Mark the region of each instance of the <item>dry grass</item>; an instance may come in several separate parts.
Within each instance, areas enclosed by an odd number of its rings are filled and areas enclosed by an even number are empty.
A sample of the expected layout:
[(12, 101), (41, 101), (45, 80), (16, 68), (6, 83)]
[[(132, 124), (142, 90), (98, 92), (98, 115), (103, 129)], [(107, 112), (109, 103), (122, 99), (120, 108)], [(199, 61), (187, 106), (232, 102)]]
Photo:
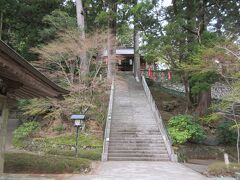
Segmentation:
[(238, 163), (232, 163), (228, 165), (230, 166), (226, 166), (225, 163), (221, 162), (216, 162), (218, 163), (214, 163), (210, 165), (209, 164), (208, 170), (208, 174), (212, 176), (235, 176), (236, 171), (237, 172), (240, 172), (240, 164)]

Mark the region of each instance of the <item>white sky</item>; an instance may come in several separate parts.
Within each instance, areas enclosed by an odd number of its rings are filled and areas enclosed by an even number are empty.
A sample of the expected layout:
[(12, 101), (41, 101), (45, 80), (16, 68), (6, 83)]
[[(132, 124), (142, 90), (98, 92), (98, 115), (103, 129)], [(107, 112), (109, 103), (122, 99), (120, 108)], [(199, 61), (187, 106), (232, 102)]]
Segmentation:
[(163, 0), (163, 6), (167, 6), (171, 5), (172, 0)]

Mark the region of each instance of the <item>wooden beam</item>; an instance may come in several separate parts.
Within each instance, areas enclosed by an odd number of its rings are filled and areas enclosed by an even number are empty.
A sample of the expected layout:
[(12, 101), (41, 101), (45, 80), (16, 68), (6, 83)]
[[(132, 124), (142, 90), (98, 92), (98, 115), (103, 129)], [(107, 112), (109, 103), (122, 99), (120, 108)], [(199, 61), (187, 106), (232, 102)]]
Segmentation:
[(9, 111), (7, 99), (5, 96), (0, 96), (0, 177), (3, 174), (4, 170), (4, 160), (5, 148), (7, 136), (7, 129), (8, 119)]
[(4, 78), (15, 80), (22, 83), (22, 84), (27, 86), (29, 87), (33, 87), (34, 89), (38, 89), (42, 94), (46, 94), (45, 95), (44, 97), (48, 96), (49, 97), (57, 97), (60, 93), (50, 87), (44, 82), (42, 80), (38, 79), (32, 74), (22, 67), (19, 67), (19, 65), (7, 56), (3, 54), (0, 53), (0, 64), (2, 64), (8, 68), (4, 70), (8, 71), (7, 72), (7, 77)]

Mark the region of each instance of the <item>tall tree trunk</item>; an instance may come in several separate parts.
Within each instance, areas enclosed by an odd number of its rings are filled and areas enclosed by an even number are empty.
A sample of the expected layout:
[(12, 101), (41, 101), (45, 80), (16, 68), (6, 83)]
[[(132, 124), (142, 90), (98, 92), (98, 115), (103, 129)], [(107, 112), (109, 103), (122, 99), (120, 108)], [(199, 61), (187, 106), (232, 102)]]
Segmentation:
[(187, 113), (190, 107), (191, 109), (192, 103), (191, 98), (191, 94), (189, 85), (188, 78), (189, 78), (187, 73), (185, 71), (182, 76), (182, 80), (184, 85), (185, 91), (185, 96), (187, 101), (185, 102), (187, 102), (186, 107), (186, 111)]
[(0, 15), (0, 41), (2, 39), (3, 25), (3, 10), (1, 10)]
[[(203, 116), (207, 113), (209, 106), (210, 108), (211, 102), (211, 86), (207, 92), (202, 92), (198, 95), (197, 102), (198, 103), (196, 111), (199, 116)], [(201, 37), (203, 33), (206, 29), (207, 24), (206, 19), (206, 7), (207, 1), (205, 0), (199, 0), (199, 14), (198, 35), (198, 43), (201, 44)]]
[(201, 39), (202, 33), (206, 30), (206, 26), (207, 26), (205, 14), (206, 10), (206, 4), (207, 4), (206, 0), (200, 0), (199, 3), (199, 7), (200, 5), (199, 10), (200, 8), (199, 15), (200, 13), (199, 18), (198, 37), (198, 42), (201, 43)]
[[(141, 77), (139, 76), (141, 76), (140, 65), (140, 61), (139, 46), (140, 33), (138, 28), (137, 25), (137, 20), (135, 16), (134, 19), (134, 75), (137, 82), (139, 82)], [(135, 5), (137, 5), (138, 1), (139, 0), (135, 0)]]
[(107, 77), (110, 81), (112, 79), (115, 69), (116, 50), (116, 26), (117, 24), (116, 19), (117, 7), (117, 3), (116, 1), (112, 1), (109, 6), (110, 12), (109, 11), (108, 28), (108, 66)]
[(200, 117), (205, 115), (207, 113), (209, 106), (210, 108), (211, 102), (211, 88), (208, 88), (210, 89), (206, 92), (203, 92), (198, 95), (198, 104), (196, 110), (197, 113)]
[[(81, 37), (80, 37), (84, 43), (85, 39), (85, 28), (84, 13), (82, 0), (76, 0), (76, 6), (77, 18), (77, 22), (78, 26), (81, 31)], [(81, 55), (80, 53), (81, 63), (80, 68), (81, 76), (85, 77), (88, 72), (89, 74), (89, 63), (87, 57), (86, 46), (85, 48), (84, 44), (83, 42), (83, 47), (80, 47), (83, 49)]]
[(85, 28), (84, 13), (83, 7), (82, 0), (76, 0), (76, 6), (77, 18), (77, 22), (78, 26), (81, 31), (81, 36), (84, 40), (85, 38), (85, 31), (84, 27)]

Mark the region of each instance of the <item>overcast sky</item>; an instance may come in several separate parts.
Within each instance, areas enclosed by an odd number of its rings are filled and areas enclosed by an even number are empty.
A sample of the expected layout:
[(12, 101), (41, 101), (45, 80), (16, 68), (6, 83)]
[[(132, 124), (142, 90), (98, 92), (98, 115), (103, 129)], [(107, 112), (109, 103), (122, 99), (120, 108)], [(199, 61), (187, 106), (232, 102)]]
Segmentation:
[(169, 6), (171, 4), (172, 0), (163, 0), (163, 6)]

